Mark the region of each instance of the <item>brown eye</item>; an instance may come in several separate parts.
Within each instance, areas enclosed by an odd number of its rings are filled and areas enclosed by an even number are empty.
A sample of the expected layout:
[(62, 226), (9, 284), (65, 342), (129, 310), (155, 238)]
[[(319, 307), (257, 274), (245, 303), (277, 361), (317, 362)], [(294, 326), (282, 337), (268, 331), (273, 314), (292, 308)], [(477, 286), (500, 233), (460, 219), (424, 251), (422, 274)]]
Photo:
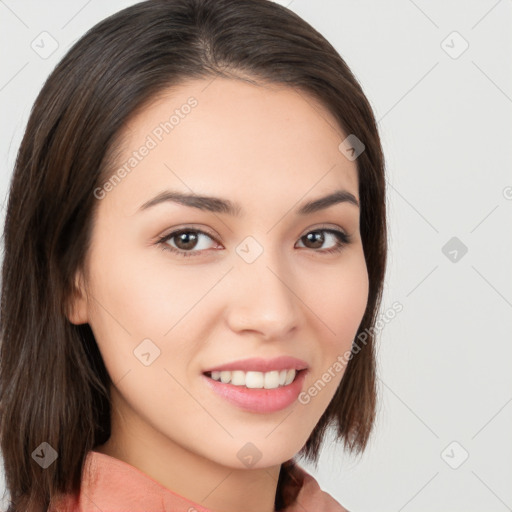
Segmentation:
[(341, 231), (330, 229), (320, 229), (311, 231), (302, 237), (300, 239), (308, 249), (319, 249), (323, 246), (325, 242), (330, 240), (334, 242), (332, 246), (323, 250), (319, 250), (316, 252), (325, 253), (338, 252), (347, 244), (350, 242), (349, 236)]
[[(204, 238), (214, 241), (212, 236), (200, 230), (194, 229), (182, 229), (173, 232), (165, 236), (158, 240), (158, 244), (163, 250), (171, 252), (183, 257), (196, 256), (201, 255), (205, 251), (212, 248), (207, 243), (201, 247), (201, 240)], [(310, 249), (319, 253), (333, 253), (341, 251), (350, 241), (350, 236), (341, 231), (330, 229), (317, 229), (310, 232), (303, 236), (299, 239), (304, 245), (306, 249)], [(320, 249), (327, 242), (331, 242), (331, 247)]]
[(309, 244), (310, 242), (309, 248), (321, 248), (325, 240), (325, 236), (323, 235), (321, 231), (314, 231), (309, 233), (303, 237), (301, 238), (307, 240)]
[(197, 243), (199, 237), (196, 232), (190, 231), (184, 231), (176, 234), (172, 237), (175, 239), (175, 244), (178, 249), (186, 250), (194, 248)]
[(212, 237), (206, 233), (202, 231), (194, 229), (182, 229), (173, 232), (160, 239), (157, 244), (164, 249), (176, 253), (182, 256), (191, 256), (200, 255), (205, 250), (209, 249), (207, 242), (206, 245), (200, 241), (204, 238), (214, 241)]

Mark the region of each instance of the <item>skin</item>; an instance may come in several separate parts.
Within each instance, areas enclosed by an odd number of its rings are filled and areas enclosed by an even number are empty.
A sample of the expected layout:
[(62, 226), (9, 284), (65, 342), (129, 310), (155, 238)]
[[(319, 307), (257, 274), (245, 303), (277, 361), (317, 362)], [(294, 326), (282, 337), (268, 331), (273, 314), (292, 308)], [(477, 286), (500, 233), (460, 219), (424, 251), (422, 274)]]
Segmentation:
[[(359, 230), (359, 207), (345, 201), (305, 217), (294, 214), (302, 203), (344, 188), (359, 200), (356, 162), (348, 160), (337, 148), (346, 137), (328, 111), (311, 97), (287, 87), (253, 85), (240, 80), (214, 79), (192, 81), (170, 90), (133, 118), (124, 130), (124, 146), (118, 162), (121, 166), (156, 127), (193, 95), (199, 104), (116, 186), (99, 203), (84, 274), (76, 274), (81, 293), (73, 301), (69, 318), (74, 324), (90, 323), (112, 382), (112, 433), (109, 441), (95, 450), (127, 462), (176, 493), (217, 512), (273, 512), (280, 465), (301, 450), (341, 382), (342, 370), (306, 406), (296, 401), (287, 409), (266, 414), (243, 411), (215, 394), (203, 383), (202, 372), (216, 365), (249, 357), (296, 356), (309, 364), (303, 389), (309, 388), (351, 346), (368, 302), (368, 277)], [(138, 213), (139, 206), (166, 189), (223, 197), (240, 204), (245, 213), (240, 218), (221, 213), (210, 213), (168, 201)], [(211, 233), (186, 246), (176, 237), (165, 244), (197, 255), (186, 258), (161, 249), (157, 238), (188, 226)], [(345, 231), (352, 239), (340, 252), (329, 254), (321, 251), (335, 246), (336, 238), (323, 231), (325, 243), (308, 241), (304, 236), (320, 227)], [(160, 349), (160, 356), (147, 367), (134, 356), (133, 350), (147, 337)], [(248, 235), (255, 238), (264, 252), (250, 265), (235, 250)], [(248, 441), (261, 451), (261, 459), (249, 469), (236, 455)]]

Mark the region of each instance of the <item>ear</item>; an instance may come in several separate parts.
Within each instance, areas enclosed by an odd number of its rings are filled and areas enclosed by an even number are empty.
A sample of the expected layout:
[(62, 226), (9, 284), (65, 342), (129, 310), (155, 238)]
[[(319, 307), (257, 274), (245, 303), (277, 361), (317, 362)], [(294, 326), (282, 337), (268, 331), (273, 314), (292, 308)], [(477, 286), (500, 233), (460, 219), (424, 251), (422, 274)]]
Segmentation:
[(81, 271), (78, 271), (75, 277), (74, 291), (67, 305), (67, 317), (70, 322), (77, 325), (88, 323), (88, 317), (87, 296), (84, 284), (83, 276)]

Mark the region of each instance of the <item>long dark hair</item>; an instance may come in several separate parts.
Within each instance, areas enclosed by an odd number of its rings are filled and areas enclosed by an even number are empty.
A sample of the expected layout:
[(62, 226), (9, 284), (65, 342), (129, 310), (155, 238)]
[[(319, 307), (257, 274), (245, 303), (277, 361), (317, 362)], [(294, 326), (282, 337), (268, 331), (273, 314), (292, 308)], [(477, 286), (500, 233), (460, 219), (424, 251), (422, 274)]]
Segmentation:
[[(46, 511), (52, 498), (63, 493), (78, 493), (86, 453), (110, 438), (110, 380), (89, 324), (70, 324), (65, 310), (77, 288), (73, 278), (83, 266), (89, 245), (97, 202), (93, 191), (113, 174), (117, 143), (124, 124), (163, 91), (190, 79), (217, 76), (286, 85), (316, 98), (332, 113), (346, 135), (355, 134), (366, 147), (357, 159), (360, 205), (360, 230), (369, 278), (369, 300), (357, 333), (369, 333), (359, 352), (350, 359), (338, 390), (298, 455), (316, 463), (323, 437), (331, 425), (348, 450), (359, 454), (365, 448), (374, 423), (376, 408), (376, 384), (373, 328), (381, 300), (387, 249), (384, 160), (374, 115), (358, 81), (330, 43), (295, 13), (269, 0), (151, 0), (128, 7), (95, 25), (71, 48), (46, 81), (34, 104), (18, 154), (11, 182), (4, 231), (4, 257), (2, 269), (0, 327), (0, 436), (11, 511)], [(58, 454), (58, 458), (44, 470), (32, 456), (41, 443), (48, 443)], [(281, 493), (287, 474), (282, 469), (276, 497), (277, 507), (286, 503)]]

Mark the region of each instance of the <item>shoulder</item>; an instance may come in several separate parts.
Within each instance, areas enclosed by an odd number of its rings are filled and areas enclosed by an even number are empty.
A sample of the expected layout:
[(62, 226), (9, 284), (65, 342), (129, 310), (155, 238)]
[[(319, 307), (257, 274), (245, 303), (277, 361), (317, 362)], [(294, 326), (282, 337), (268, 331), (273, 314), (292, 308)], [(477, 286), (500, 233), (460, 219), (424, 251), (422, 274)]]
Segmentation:
[(287, 467), (292, 478), (300, 489), (292, 506), (286, 509), (286, 512), (295, 512), (295, 510), (322, 510), (322, 512), (351, 512), (344, 507), (328, 493), (322, 490), (316, 479), (298, 464), (295, 463)]
[(79, 506), (78, 502), (78, 498), (74, 495), (70, 494), (61, 494), (51, 499), (47, 512), (76, 512)]

